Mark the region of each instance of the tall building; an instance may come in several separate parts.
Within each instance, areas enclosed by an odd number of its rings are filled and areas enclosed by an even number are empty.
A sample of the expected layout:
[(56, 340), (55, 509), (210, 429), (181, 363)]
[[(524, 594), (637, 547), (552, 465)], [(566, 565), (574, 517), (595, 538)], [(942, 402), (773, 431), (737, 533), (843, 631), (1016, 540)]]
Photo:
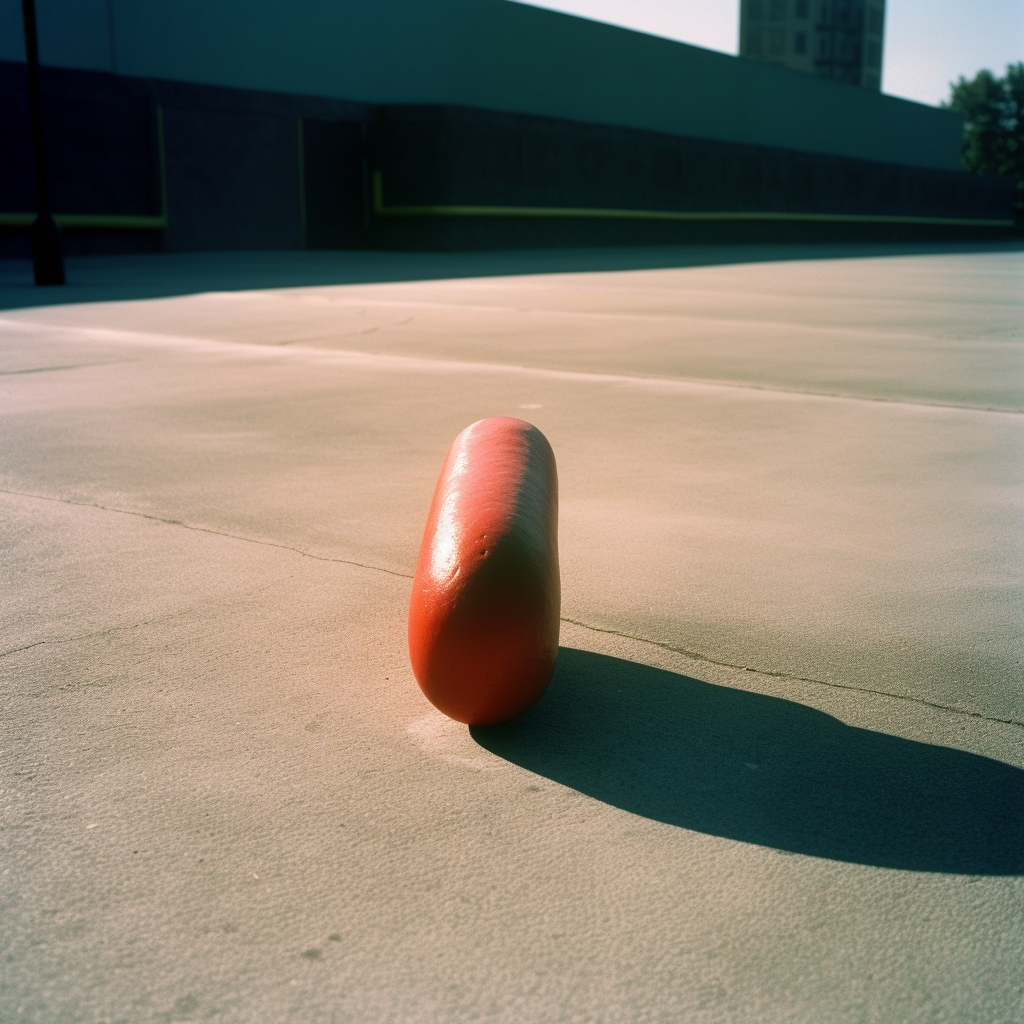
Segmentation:
[(884, 0), (741, 0), (740, 25), (740, 55), (874, 90), (880, 90), (884, 17)]

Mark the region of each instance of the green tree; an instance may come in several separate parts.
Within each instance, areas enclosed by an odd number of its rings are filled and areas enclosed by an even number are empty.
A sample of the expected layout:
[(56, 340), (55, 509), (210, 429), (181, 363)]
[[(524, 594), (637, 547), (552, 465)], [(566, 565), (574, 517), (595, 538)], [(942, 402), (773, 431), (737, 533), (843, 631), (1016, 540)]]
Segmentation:
[(1009, 176), (1015, 180), (1014, 212), (1018, 232), (1024, 231), (1024, 62), (1007, 66), (1005, 77), (999, 78), (987, 70), (980, 71), (970, 80), (963, 77), (951, 85), (950, 99), (942, 105), (957, 111), (964, 117), (965, 130), (961, 161), (965, 169), (973, 172)]

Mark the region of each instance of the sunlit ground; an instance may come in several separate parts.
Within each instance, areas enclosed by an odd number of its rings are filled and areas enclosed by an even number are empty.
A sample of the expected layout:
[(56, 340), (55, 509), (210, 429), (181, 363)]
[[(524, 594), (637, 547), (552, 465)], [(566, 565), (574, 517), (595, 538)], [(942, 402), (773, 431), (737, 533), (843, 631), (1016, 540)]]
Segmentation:
[[(0, 1019), (35, 1021), (908, 1021), (1018, 1019), (1024, 935), (1024, 663), (1021, 626), (1024, 519), (1024, 253), (1019, 246), (924, 250), (689, 250), (479, 255), (233, 254), (70, 260), (67, 292), (32, 290), (25, 263), (0, 272), (0, 395), (4, 571), (0, 930), (6, 949)], [(411, 575), (434, 482), (451, 438), (475, 418), (500, 414), (529, 418), (550, 439), (560, 465), (563, 653), (548, 695), (517, 724), (472, 732), (431, 710), (412, 681), (404, 644)]]

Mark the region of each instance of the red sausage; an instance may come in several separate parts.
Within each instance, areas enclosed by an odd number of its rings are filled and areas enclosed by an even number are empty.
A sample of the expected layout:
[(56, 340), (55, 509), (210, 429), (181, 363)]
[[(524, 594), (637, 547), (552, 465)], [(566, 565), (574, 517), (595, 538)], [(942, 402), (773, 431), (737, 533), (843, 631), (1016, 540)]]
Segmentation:
[(516, 717), (536, 702), (544, 691), (553, 671), (558, 650), (560, 593), (557, 547), (557, 476), (553, 451), (540, 430), (517, 418), (493, 417), (469, 425), (452, 443), (435, 490), (415, 571), (408, 629), (410, 656), (415, 677), (428, 700), (447, 716), (470, 725), (494, 724)]

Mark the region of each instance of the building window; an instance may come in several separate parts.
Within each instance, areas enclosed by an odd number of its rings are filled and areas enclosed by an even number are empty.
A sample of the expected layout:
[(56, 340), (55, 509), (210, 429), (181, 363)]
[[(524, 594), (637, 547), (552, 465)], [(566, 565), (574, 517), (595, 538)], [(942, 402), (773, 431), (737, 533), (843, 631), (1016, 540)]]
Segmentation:
[(869, 68), (876, 69), (880, 68), (881, 64), (881, 47), (878, 41), (872, 39), (867, 41), (866, 46), (866, 56), (865, 63)]
[(752, 56), (762, 56), (762, 32), (758, 29), (752, 29), (747, 31), (747, 53)]
[(771, 0), (771, 16), (772, 20), (784, 20), (786, 16), (786, 7), (785, 0)]
[(809, 13), (809, 4), (808, 0), (796, 0), (795, 8), (797, 17), (804, 18), (808, 17)]
[(794, 53), (800, 55), (806, 54), (807, 50), (807, 32), (797, 32), (794, 37)]
[(776, 57), (782, 57), (785, 53), (785, 31), (781, 28), (770, 28), (768, 35), (768, 42), (769, 56)]
[(749, 7), (749, 16), (751, 21), (760, 21), (763, 17), (763, 5), (762, 0), (750, 0)]
[(876, 7), (870, 7), (868, 11), (868, 28), (871, 33), (881, 36), (883, 31), (883, 14), (882, 10)]

